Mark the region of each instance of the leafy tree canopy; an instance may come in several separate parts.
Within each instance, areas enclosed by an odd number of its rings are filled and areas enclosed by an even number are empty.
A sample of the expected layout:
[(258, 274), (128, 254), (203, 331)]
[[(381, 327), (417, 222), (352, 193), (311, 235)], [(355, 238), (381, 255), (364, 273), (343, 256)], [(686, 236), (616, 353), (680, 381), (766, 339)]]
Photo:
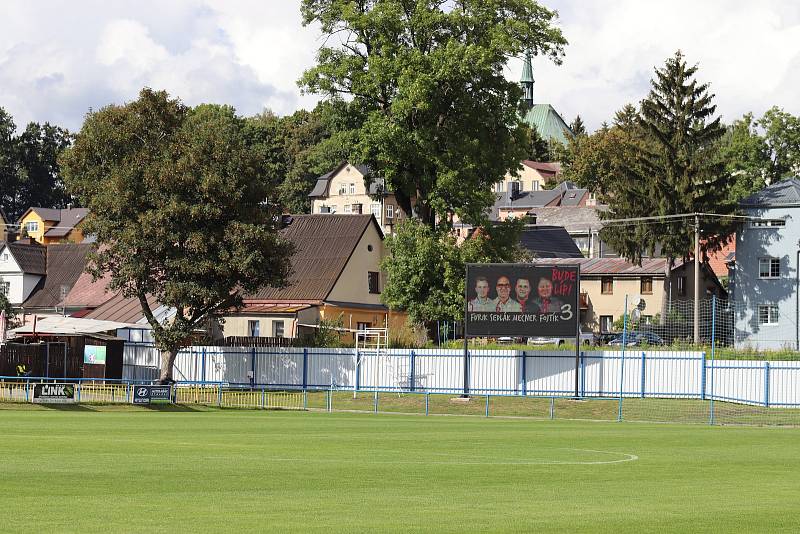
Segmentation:
[(34, 122), (29, 123), (20, 134), (16, 134), (16, 126), (11, 116), (0, 107), (0, 206), (11, 220), (19, 218), (26, 209), (33, 206), (56, 208), (64, 207), (69, 200), (61, 178), (58, 157), (71, 143), (72, 135), (66, 130), (46, 123), (42, 125)]
[(768, 174), (771, 182), (794, 176), (800, 176), (800, 119), (777, 107), (773, 107), (765, 113), (763, 117), (758, 121), (758, 125), (764, 130), (764, 139), (768, 147), (770, 163)]
[(299, 83), (308, 91), (346, 100), (350, 113), (362, 117), (355, 129), (353, 158), (368, 165), (385, 179), (405, 213), (433, 226), (437, 216), (453, 212), (466, 222), (483, 221), (485, 210), (495, 201), (490, 188), (525, 157), (526, 139), (518, 117), (522, 93), (517, 84), (506, 80), (502, 72), (508, 58), (528, 52), (546, 55), (559, 62), (566, 41), (555, 24), (556, 14), (532, 0), (450, 0), (446, 1), (416, 0), (302, 0), (304, 24), (319, 23), (326, 42), (318, 52), (317, 65), (306, 72)]
[[(92, 257), (91, 272), (96, 276), (111, 274), (110, 288), (139, 301), (158, 345), (164, 350), (161, 380), (171, 380), (176, 351), (190, 342), (191, 336), (212, 316), (241, 304), (243, 293), (253, 292), (265, 285), (281, 286), (288, 276), (291, 245), (279, 236), (276, 226), (274, 178), (263, 175), (263, 158), (252, 144), (245, 120), (236, 116), (231, 106), (204, 105), (192, 109), (163, 92), (142, 89), (137, 100), (124, 105), (113, 105), (88, 114), (74, 145), (63, 155), (62, 162), (67, 187), (91, 210), (84, 223), (84, 232), (95, 236), (100, 247)], [(173, 320), (160, 324), (148, 303), (148, 294), (177, 311)]]
[(414, 322), (428, 323), (439, 320), (463, 320), (466, 263), (519, 261), (524, 254), (517, 246), (523, 223), (521, 219), (509, 221), (480, 229), (474, 236), (459, 245), (453, 235), (445, 230), (432, 228), (416, 220), (407, 219), (400, 224), (396, 234), (387, 238), (388, 253), (381, 267), (387, 274), (387, 282), (382, 294), (383, 302), (393, 309), (405, 309)]
[(342, 102), (321, 102), (312, 111), (300, 110), (282, 118), (268, 111), (246, 119), (246, 129), (264, 167), (263, 174), (277, 178), (278, 201), (285, 213), (309, 213), (311, 204), (308, 195), (318, 177), (329, 171), (343, 161), (351, 159), (352, 142), (352, 130), (340, 122), (349, 120)]
[(748, 113), (728, 126), (724, 136), (720, 139), (719, 148), (719, 155), (724, 163), (731, 180), (730, 193), (731, 202), (737, 202), (766, 186), (766, 181), (770, 176), (771, 163), (770, 159), (769, 148), (765, 140), (757, 131), (757, 126), (752, 114)]

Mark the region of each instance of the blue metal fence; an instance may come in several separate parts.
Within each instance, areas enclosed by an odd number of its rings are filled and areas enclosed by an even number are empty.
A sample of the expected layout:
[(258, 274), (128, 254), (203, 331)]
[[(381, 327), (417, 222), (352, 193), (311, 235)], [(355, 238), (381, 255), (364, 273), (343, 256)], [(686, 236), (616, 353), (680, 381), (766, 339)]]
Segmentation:
[[(208, 382), (265, 388), (448, 393), (463, 394), (464, 380), (463, 351), (439, 349), (390, 350), (381, 352), (357, 352), (353, 349), (193, 347), (179, 353), (175, 375), (179, 382)], [(628, 348), (624, 351), (582, 351), (578, 360), (578, 397), (675, 398), (727, 401), (769, 407), (800, 407), (800, 362), (774, 362), (735, 360), (708, 360), (704, 352), (688, 351), (642, 350)], [(468, 393), (477, 395), (554, 396), (575, 396), (575, 354), (568, 351), (469, 350)], [(154, 348), (126, 347), (126, 379), (154, 379), (158, 368), (139, 365), (137, 353)]]

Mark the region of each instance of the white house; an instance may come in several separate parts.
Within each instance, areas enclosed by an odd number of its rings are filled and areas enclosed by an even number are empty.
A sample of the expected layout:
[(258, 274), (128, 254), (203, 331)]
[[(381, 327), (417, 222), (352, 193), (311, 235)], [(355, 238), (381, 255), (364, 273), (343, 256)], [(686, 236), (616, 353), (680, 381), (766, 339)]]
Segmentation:
[(0, 242), (0, 293), (4, 294), (12, 305), (18, 306), (25, 302), (46, 274), (46, 247), (35, 244), (29, 244), (17, 242), (13, 243)]

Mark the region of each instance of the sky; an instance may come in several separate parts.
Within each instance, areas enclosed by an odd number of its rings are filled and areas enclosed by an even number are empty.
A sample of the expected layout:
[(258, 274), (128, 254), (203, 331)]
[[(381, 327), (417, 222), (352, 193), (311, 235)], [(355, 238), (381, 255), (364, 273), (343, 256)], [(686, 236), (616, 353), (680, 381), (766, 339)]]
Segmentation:
[[(319, 97), (302, 94), (295, 81), (312, 65), (321, 42), (317, 26), (302, 27), (297, 0), (0, 0), (0, 106), (12, 115), (19, 128), (30, 121), (49, 122), (78, 131), (88, 110), (133, 100), (143, 86), (166, 90), (191, 105), (207, 102), (233, 105), (241, 115), (253, 115), (268, 108), (281, 115), (314, 106)], [(552, 104), (569, 123), (579, 113), (591, 131), (612, 118), (615, 111), (646, 96), (654, 69), (680, 48), (691, 64), (699, 64), (698, 80), (710, 83), (722, 120), (731, 121), (750, 111), (758, 116), (774, 105), (800, 115), (800, 2), (793, 0), (645, 0), (544, 0), (543, 4), (559, 12), (558, 24), (569, 41), (561, 66), (542, 58), (534, 58), (535, 102)], [(505, 74), (516, 81), (521, 73), (521, 60), (512, 59)]]

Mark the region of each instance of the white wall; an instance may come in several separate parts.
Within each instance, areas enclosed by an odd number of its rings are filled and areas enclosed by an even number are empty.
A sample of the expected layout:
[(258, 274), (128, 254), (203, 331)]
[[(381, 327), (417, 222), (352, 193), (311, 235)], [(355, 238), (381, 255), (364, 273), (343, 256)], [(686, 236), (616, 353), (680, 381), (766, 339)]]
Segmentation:
[[(181, 352), (176, 361), (176, 379), (183, 381), (214, 381), (238, 384), (249, 384), (247, 372), (255, 369), (255, 382), (260, 385), (283, 387), (335, 388), (391, 391), (408, 390), (459, 393), (463, 390), (463, 352), (459, 350), (431, 349), (392, 349), (382, 353), (355, 353), (355, 349), (192, 347)], [(731, 402), (778, 407), (800, 407), (800, 362), (787, 361), (777, 362), (735, 360), (710, 362), (699, 352), (641, 351), (630, 350), (625, 352), (624, 365), (621, 351), (590, 351), (584, 353), (579, 377), (579, 394), (589, 397), (619, 397), (621, 383), (623, 397), (718, 399)], [(569, 351), (526, 351), (524, 359), (519, 351), (476, 351), (470, 351), (470, 389), (473, 394), (506, 394), (540, 396), (569, 396), (575, 392), (575, 355)], [(125, 346), (125, 378), (138, 379), (156, 372), (157, 361), (152, 348)]]

